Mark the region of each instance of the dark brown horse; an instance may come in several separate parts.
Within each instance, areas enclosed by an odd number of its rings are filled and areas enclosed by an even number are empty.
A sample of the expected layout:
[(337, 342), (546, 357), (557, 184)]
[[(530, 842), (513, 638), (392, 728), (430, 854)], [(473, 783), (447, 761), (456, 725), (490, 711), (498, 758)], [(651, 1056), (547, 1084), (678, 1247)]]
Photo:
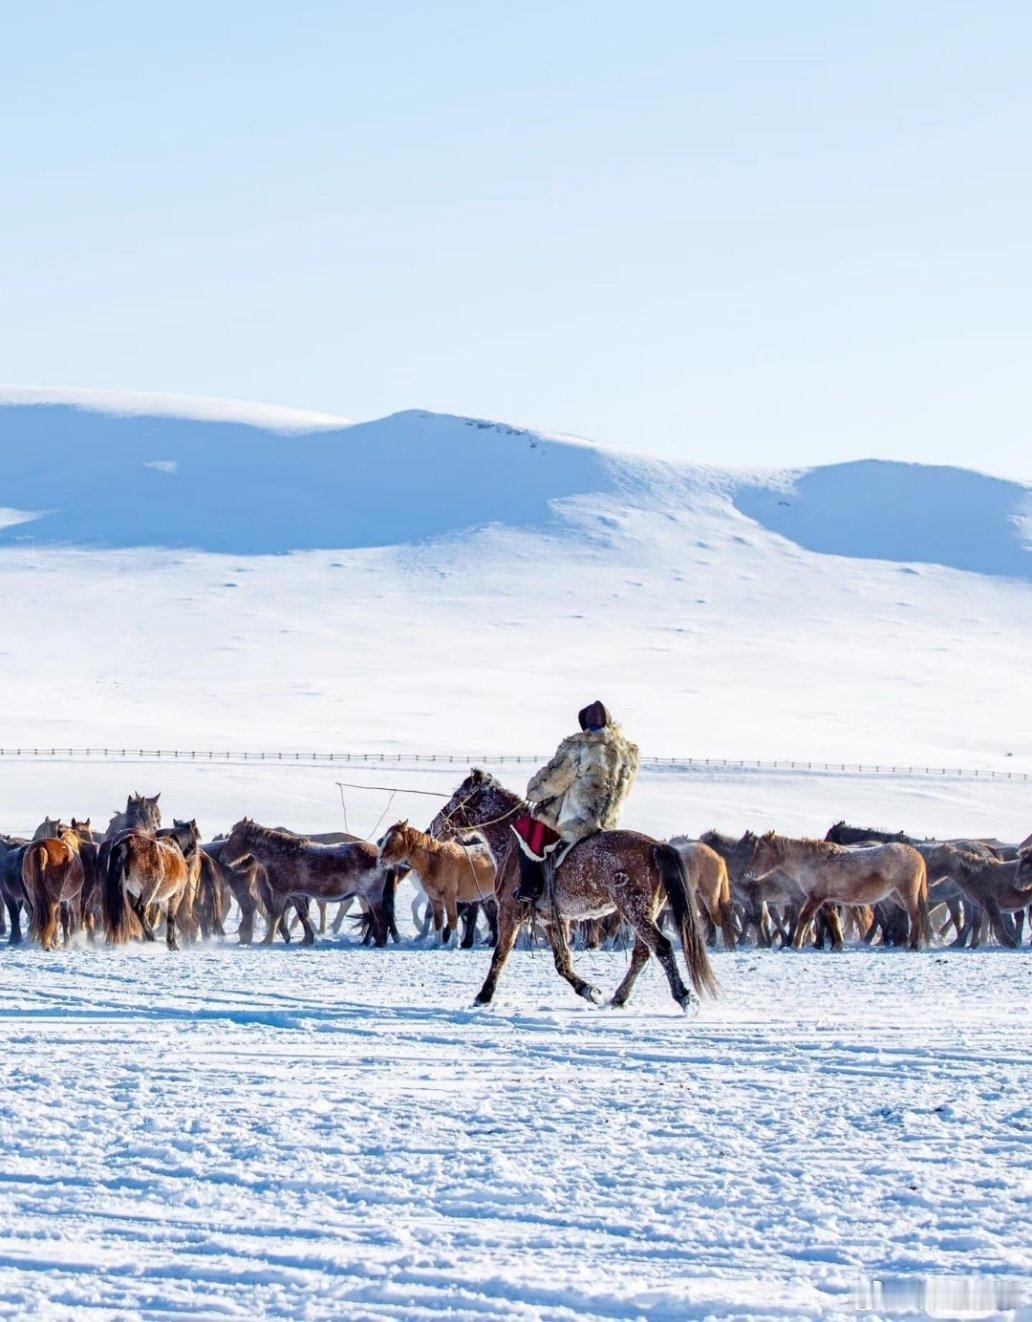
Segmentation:
[(150, 797), (135, 793), (128, 795), (125, 812), (116, 812), (112, 817), (103, 838), (109, 842), (124, 831), (137, 829), (152, 833), (156, 832), (161, 825), (161, 814), (158, 804), (160, 793)]
[[(682, 981), (670, 941), (655, 922), (664, 904), (669, 902), (694, 991), (715, 993), (716, 985), (682, 859), (673, 847), (633, 831), (613, 830), (587, 838), (572, 849), (556, 872), (550, 898), (535, 915), (547, 930), (557, 971), (580, 996), (595, 1004), (601, 1003), (601, 993), (575, 973), (565, 930), (565, 921), (597, 918), (617, 911), (633, 931), (635, 937), (628, 970), (612, 999), (613, 1006), (623, 1006), (651, 953), (663, 967), (674, 1000), (686, 1011), (697, 1005), (697, 998)], [(464, 780), (433, 824), (441, 829), (480, 831), (494, 848), (491, 832), (497, 835), (528, 805), (478, 768)], [(498, 869), (495, 890), (498, 907), (498, 938), (487, 977), (476, 998), (476, 1004), (488, 1004), (529, 911), (516, 897), (520, 873), (515, 850), (511, 847), (495, 853)]]
[[(316, 937), (308, 916), (308, 899), (334, 901), (356, 896), (369, 908), (377, 945), (386, 945), (389, 931), (388, 912), (393, 913), (394, 872), (379, 863), (376, 846), (362, 840), (333, 845), (318, 845), (305, 838), (261, 826), (247, 817), (235, 824), (220, 852), (222, 864), (238, 868), (251, 858), (260, 866), (259, 887), (271, 922), (264, 943), (270, 944), (289, 904), (296, 903), (304, 931), (303, 944), (312, 945)], [(389, 887), (390, 905), (384, 900)]]

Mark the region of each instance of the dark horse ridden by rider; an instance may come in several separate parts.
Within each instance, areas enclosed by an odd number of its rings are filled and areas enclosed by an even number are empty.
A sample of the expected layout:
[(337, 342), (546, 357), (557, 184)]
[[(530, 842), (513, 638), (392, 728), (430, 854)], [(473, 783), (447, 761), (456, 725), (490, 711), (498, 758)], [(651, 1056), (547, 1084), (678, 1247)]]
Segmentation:
[[(623, 1006), (651, 953), (662, 965), (674, 1000), (686, 1011), (697, 1006), (697, 998), (685, 984), (678, 969), (671, 942), (655, 921), (664, 905), (669, 903), (694, 992), (715, 992), (716, 984), (683, 861), (675, 848), (637, 832), (603, 829), (573, 844), (554, 872), (549, 892), (532, 911), (549, 936), (557, 971), (579, 995), (598, 1005), (602, 995), (575, 972), (565, 934), (565, 921), (594, 918), (617, 912), (635, 934), (627, 973), (612, 998), (611, 1005)], [(498, 907), (498, 937), (488, 974), (475, 1002), (489, 1004), (522, 925), (532, 910), (518, 895), (520, 881), (519, 851), (510, 828), (518, 818), (528, 814), (529, 805), (483, 770), (474, 769), (434, 820), (434, 832), (442, 836), (477, 829), (490, 840), (498, 866), (495, 890)]]

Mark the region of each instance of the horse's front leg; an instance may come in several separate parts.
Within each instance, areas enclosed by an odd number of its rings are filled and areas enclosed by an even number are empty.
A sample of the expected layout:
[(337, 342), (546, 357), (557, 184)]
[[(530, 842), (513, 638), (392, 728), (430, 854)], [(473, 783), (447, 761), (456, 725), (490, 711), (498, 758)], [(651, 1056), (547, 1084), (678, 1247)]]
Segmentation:
[(512, 898), (507, 898), (498, 902), (497, 911), (497, 938), (488, 973), (474, 1003), (478, 1005), (488, 1005), (493, 998), (499, 977), (511, 953), (522, 925), (521, 906)]
[(792, 942), (792, 949), (801, 950), (807, 938), (811, 923), (823, 904), (823, 899), (810, 896), (805, 902), (799, 912), (796, 920), (794, 936)]
[(293, 900), (294, 907), (303, 929), (302, 946), (311, 946), (315, 944), (316, 936), (310, 917), (310, 902), (306, 895)]
[(573, 988), (580, 997), (596, 1005), (602, 1004), (602, 996), (599, 989), (588, 983), (577, 974), (574, 968), (565, 923), (554, 911), (552, 919), (547, 928), (556, 970)]

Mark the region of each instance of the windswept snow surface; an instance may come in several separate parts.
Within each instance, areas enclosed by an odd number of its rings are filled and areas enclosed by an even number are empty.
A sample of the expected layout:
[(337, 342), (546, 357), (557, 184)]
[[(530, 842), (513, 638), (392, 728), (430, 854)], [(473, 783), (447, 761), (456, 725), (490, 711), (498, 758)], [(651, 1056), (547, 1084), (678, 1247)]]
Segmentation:
[[(692, 1023), (675, 1011), (657, 970), (645, 971), (628, 1012), (597, 1011), (576, 1000), (542, 953), (516, 952), (491, 1012), (468, 1009), (489, 954), (412, 949), (371, 952), (339, 943), (310, 950), (159, 949), (3, 953), (0, 963), (0, 1105), (4, 1153), (0, 1190), (0, 1315), (99, 1318), (495, 1318), (550, 1319), (851, 1317), (873, 1279), (974, 1278), (998, 1300), (1029, 1300), (1029, 997), (1032, 957), (1028, 952), (743, 954), (716, 958), (723, 996)], [(578, 954), (584, 972), (610, 991), (623, 973), (623, 953)]]

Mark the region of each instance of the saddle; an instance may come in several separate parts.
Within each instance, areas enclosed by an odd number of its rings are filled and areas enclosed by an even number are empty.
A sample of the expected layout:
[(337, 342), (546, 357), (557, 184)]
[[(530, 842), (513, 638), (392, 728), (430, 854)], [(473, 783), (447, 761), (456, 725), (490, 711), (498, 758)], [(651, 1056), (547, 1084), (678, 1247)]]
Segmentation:
[(521, 851), (529, 858), (537, 862), (544, 862), (563, 842), (562, 836), (545, 823), (528, 813), (520, 816), (514, 821), (511, 828), (516, 836)]

